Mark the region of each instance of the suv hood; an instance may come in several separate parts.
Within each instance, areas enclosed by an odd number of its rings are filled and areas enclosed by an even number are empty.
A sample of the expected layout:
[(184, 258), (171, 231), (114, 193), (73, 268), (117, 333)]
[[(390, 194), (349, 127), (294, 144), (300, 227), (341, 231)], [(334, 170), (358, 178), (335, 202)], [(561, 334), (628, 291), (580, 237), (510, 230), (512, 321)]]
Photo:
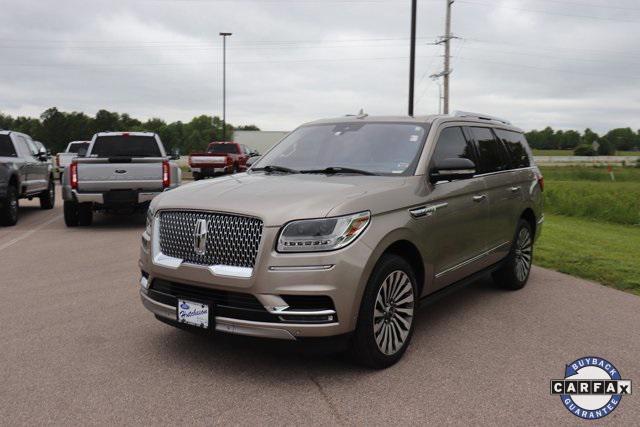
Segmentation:
[[(405, 185), (407, 177), (344, 175), (288, 174), (244, 173), (188, 184), (167, 192), (155, 198), (152, 204), (152, 210), (182, 209), (205, 210), (245, 215), (261, 218), (266, 226), (280, 226), (292, 220), (342, 215), (356, 212), (355, 208), (369, 205), (363, 198), (376, 197), (385, 192), (392, 192)], [(375, 213), (373, 206), (365, 208)], [(358, 201), (353, 204), (349, 201)]]

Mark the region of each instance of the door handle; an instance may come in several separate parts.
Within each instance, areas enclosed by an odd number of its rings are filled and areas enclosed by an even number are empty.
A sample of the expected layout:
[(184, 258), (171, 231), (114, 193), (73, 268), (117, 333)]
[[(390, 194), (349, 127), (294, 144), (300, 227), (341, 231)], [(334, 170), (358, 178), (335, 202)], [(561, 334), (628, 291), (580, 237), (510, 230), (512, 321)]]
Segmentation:
[(515, 186), (517, 187), (510, 187), (510, 191), (515, 193), (516, 192), (520, 191), (521, 187), (519, 186)]
[(487, 196), (486, 194), (483, 194), (479, 195), (473, 196), (473, 201), (476, 202), (481, 202), (487, 198)]

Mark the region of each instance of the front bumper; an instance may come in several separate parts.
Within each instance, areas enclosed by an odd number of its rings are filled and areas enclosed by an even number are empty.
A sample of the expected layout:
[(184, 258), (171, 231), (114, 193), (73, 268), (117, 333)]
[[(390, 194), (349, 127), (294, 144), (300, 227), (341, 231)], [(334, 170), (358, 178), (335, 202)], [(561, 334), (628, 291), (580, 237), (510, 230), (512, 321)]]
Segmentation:
[[(139, 267), (145, 274), (141, 282), (140, 294), (143, 306), (160, 318), (173, 322), (177, 320), (177, 298), (194, 300), (192, 296), (207, 293), (223, 293), (232, 294), (231, 299), (252, 298), (257, 305), (250, 313), (224, 303), (217, 309), (218, 302), (214, 302), (215, 328), (218, 332), (286, 340), (344, 335), (354, 331), (364, 286), (369, 272), (364, 270), (371, 251), (363, 242), (357, 241), (345, 248), (335, 252), (313, 253), (281, 254), (272, 249), (279, 229), (265, 226), (257, 259), (254, 267), (249, 274), (233, 275), (227, 271), (194, 264), (167, 265), (156, 257), (152, 257), (153, 245), (147, 232), (143, 233)], [(316, 301), (323, 298), (331, 303), (320, 305), (315, 302), (300, 306), (290, 301)], [(172, 292), (167, 291), (167, 283), (172, 283)], [(207, 302), (212, 300), (204, 296), (200, 301)], [(186, 288), (182, 294), (181, 287)]]

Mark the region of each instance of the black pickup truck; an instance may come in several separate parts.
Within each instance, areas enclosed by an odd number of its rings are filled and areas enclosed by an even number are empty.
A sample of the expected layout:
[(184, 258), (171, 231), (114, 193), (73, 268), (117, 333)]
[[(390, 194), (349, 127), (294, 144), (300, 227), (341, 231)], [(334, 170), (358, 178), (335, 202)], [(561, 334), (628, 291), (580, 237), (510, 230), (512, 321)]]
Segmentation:
[(9, 226), (17, 224), (19, 211), (19, 199), (39, 197), (41, 209), (53, 209), (55, 201), (55, 187), (52, 167), (46, 151), (43, 147), (39, 148), (28, 135), (12, 131), (0, 130), (0, 224)]

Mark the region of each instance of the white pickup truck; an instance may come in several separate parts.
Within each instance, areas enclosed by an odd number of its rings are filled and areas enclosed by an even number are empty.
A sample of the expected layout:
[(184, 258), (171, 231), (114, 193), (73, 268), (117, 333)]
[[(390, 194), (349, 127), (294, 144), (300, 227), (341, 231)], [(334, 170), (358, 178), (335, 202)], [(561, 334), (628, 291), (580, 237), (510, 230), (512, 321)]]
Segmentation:
[(179, 186), (181, 182), (181, 171), (174, 158), (167, 156), (163, 145), (157, 134), (146, 132), (103, 132), (95, 135), (92, 139), (85, 157), (74, 158), (64, 174), (63, 183), (64, 215), (66, 226), (73, 227), (79, 225), (91, 225), (93, 218), (93, 212), (97, 210), (111, 212), (133, 212), (146, 210), (150, 202), (156, 195)]
[(64, 152), (61, 152), (56, 155), (56, 165), (57, 171), (59, 175), (61, 185), (63, 182), (63, 176), (65, 168), (67, 168), (75, 157), (82, 157), (85, 155), (90, 144), (90, 141), (71, 141), (67, 146)]

